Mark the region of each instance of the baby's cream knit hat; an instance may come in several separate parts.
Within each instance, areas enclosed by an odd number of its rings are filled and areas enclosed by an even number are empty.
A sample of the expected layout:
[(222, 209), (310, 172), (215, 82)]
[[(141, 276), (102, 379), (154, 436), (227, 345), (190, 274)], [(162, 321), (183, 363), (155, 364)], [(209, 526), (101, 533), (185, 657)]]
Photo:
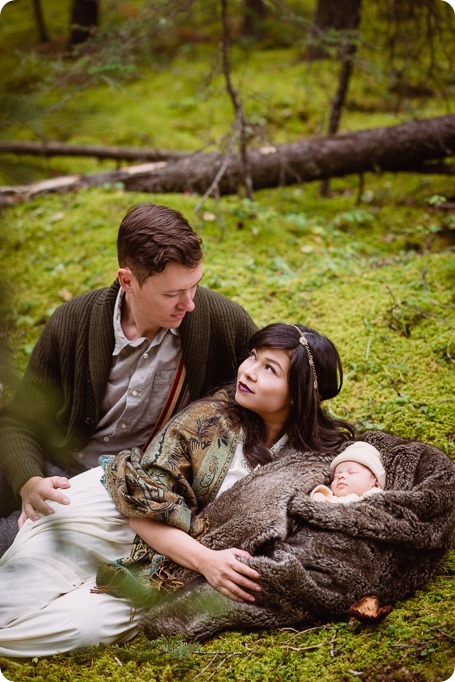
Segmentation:
[(359, 463), (370, 469), (377, 479), (380, 487), (384, 488), (386, 480), (386, 474), (381, 459), (379, 451), (372, 445), (363, 441), (357, 441), (350, 445), (341, 453), (334, 458), (330, 465), (331, 472), (333, 473), (336, 466), (342, 462), (349, 461), (354, 461)]

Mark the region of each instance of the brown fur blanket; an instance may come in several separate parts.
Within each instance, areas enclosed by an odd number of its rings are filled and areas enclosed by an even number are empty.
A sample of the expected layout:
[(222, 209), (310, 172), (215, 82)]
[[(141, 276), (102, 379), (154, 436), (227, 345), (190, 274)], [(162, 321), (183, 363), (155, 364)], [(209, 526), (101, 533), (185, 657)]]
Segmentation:
[(245, 629), (268, 628), (347, 618), (351, 606), (366, 596), (375, 596), (380, 605), (391, 605), (410, 596), (430, 579), (450, 547), (455, 520), (455, 465), (440, 449), (418, 442), (409, 441), (383, 432), (369, 431), (361, 439), (372, 444), (380, 451), (387, 477), (386, 489), (381, 493), (347, 505), (311, 501), (307, 494), (316, 484), (329, 481), (329, 463), (332, 457), (311, 453), (294, 453), (269, 464), (239, 482), (209, 505), (203, 513), (209, 528), (201, 539), (204, 544), (216, 549), (234, 546), (245, 549), (254, 556), (246, 561), (260, 572), (262, 591), (253, 604), (235, 602), (217, 592), (197, 574), (181, 568), (179, 576), (186, 586), (161, 600), (144, 614), (142, 623), (146, 635), (151, 639), (159, 636), (181, 634), (189, 640), (203, 640), (224, 629)]

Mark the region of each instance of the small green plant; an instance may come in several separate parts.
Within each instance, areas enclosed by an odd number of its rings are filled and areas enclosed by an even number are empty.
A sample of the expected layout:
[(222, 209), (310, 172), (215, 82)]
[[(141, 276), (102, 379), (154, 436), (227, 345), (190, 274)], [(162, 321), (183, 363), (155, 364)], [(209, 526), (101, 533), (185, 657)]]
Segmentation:
[(444, 205), (447, 201), (446, 197), (438, 194), (434, 194), (427, 199), (427, 203), (431, 206), (438, 207)]

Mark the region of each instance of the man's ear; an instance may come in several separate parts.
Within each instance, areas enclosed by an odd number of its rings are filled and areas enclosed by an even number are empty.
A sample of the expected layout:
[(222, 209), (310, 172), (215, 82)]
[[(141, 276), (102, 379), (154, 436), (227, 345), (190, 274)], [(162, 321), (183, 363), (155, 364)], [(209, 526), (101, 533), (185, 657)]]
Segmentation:
[(125, 292), (129, 292), (132, 288), (131, 286), (131, 282), (133, 275), (129, 267), (121, 267), (117, 272), (117, 277), (119, 281), (121, 287)]

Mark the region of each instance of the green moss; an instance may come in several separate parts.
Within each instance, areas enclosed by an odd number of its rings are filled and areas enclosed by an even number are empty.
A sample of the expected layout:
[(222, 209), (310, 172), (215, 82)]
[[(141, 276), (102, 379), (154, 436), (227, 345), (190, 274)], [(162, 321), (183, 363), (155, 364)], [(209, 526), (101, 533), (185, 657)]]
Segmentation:
[[(209, 202), (195, 215), (198, 197), (137, 195), (106, 189), (92, 189), (78, 194), (46, 197), (4, 210), (2, 236), (3, 266), (9, 274), (11, 299), (7, 322), (14, 368), (21, 371), (41, 328), (51, 311), (67, 296), (112, 282), (116, 267), (114, 251), (117, 226), (128, 206), (141, 199), (165, 203), (185, 212), (204, 238), (205, 254), (205, 283), (241, 302), (261, 325), (278, 319), (313, 325), (336, 342), (345, 366), (345, 383), (341, 394), (328, 405), (330, 410), (366, 428), (382, 428), (433, 443), (454, 457), (453, 398), (455, 391), (453, 367), (453, 252), (444, 212), (429, 209), (427, 197), (447, 191), (442, 180), (422, 183), (420, 179), (399, 176), (391, 185), (388, 176), (371, 183), (375, 197), (358, 207), (353, 193), (345, 192), (321, 203), (316, 187), (292, 188), (257, 193), (255, 204), (227, 196), (218, 203)], [(343, 622), (298, 632), (224, 633), (207, 644), (188, 647), (177, 640), (151, 643), (140, 637), (124, 647), (102, 646), (65, 655), (18, 664), (0, 658), (0, 670), (14, 682), (48, 680), (195, 680), (245, 680), (347, 682), (356, 676), (369, 681), (438, 682), (449, 679), (455, 665), (453, 653), (453, 583), (455, 552), (451, 553), (432, 582), (411, 599), (396, 606), (387, 619), (375, 627)], [(438, 229), (414, 231), (410, 244), (409, 225), (433, 225)]]

